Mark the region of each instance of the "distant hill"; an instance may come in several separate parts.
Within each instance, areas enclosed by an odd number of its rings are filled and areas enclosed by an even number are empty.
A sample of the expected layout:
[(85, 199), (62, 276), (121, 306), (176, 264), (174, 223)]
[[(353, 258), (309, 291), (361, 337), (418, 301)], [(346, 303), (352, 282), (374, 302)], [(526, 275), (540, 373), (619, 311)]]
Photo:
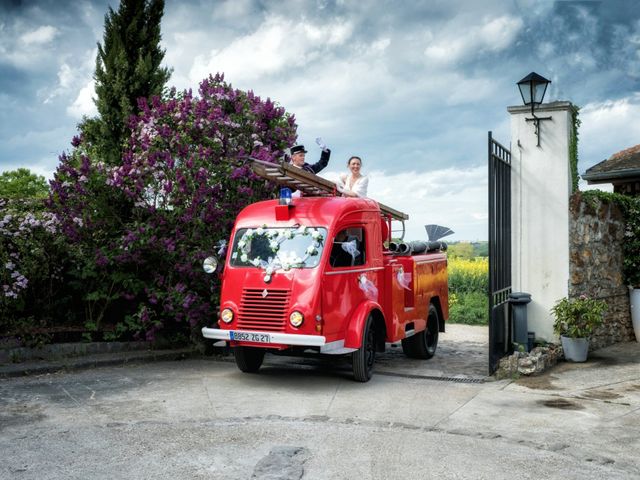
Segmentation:
[(451, 257), (469, 258), (480, 257), (488, 257), (488, 241), (467, 242), (463, 241), (452, 241), (446, 242), (448, 245), (448, 255)]

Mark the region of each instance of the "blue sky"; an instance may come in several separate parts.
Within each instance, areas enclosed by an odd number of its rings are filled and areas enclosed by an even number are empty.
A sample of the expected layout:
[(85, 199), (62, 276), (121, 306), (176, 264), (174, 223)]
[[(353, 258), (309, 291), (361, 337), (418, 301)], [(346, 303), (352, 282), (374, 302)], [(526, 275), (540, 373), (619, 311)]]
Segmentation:
[[(580, 172), (618, 151), (640, 143), (640, 8), (635, 0), (581, 1), (381, 1), (166, 0), (162, 29), (165, 65), (175, 69), (168, 85), (196, 90), (200, 81), (211, 73), (222, 72), (236, 88), (252, 89), (261, 97), (269, 97), (296, 115), (301, 143), (306, 143), (310, 160), (320, 153), (313, 140), (320, 135), (332, 149), (332, 160), (322, 175), (334, 180), (352, 154), (363, 157), (363, 170), (370, 175), (369, 196), (410, 214), (407, 238), (424, 239), (423, 224), (440, 222), (457, 232), (449, 239), (482, 240), (487, 239), (486, 140), (489, 129), (502, 144), (510, 144), (507, 106), (521, 103), (515, 82), (533, 70), (553, 81), (544, 101), (567, 100), (581, 107)], [(95, 67), (96, 43), (102, 40), (105, 13), (109, 5), (117, 9), (119, 1), (91, 0), (1, 0), (0, 5), (0, 171), (24, 167), (50, 178), (56, 167), (58, 154), (68, 148), (82, 115), (94, 116), (92, 75)]]

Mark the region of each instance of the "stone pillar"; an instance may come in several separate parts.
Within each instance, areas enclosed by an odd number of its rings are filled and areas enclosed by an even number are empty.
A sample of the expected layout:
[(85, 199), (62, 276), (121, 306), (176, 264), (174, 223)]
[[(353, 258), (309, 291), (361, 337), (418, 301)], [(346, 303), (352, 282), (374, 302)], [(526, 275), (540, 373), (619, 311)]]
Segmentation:
[(569, 161), (569, 143), (572, 130), (572, 103), (564, 101), (541, 104), (535, 111), (536, 117), (552, 117), (540, 122), (540, 147), (536, 136), (533, 122), (527, 122), (526, 118), (531, 118), (531, 108), (522, 106), (508, 107), (511, 118), (512, 188), (512, 288), (514, 292), (520, 291), (532, 294), (532, 300), (528, 307), (528, 330), (536, 332), (536, 337), (548, 341), (557, 341), (553, 329), (553, 319), (550, 310), (556, 301), (568, 294), (569, 278), (569, 199), (571, 192), (571, 177)]

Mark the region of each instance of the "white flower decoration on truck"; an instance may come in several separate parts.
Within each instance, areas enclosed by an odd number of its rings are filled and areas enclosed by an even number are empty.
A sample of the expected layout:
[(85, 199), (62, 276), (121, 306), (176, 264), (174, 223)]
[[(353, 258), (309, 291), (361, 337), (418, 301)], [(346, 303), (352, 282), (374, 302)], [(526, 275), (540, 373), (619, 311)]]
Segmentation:
[[(265, 271), (264, 282), (271, 281), (273, 274), (278, 270), (288, 271), (294, 268), (314, 268), (318, 263), (320, 254), (324, 245), (325, 235), (324, 230), (305, 226), (281, 228), (272, 228), (264, 225), (255, 229), (240, 230), (235, 234), (240, 236), (237, 241), (235, 250), (232, 255), (232, 265), (237, 266), (248, 266), (248, 264)], [(236, 264), (239, 258), (240, 264)]]

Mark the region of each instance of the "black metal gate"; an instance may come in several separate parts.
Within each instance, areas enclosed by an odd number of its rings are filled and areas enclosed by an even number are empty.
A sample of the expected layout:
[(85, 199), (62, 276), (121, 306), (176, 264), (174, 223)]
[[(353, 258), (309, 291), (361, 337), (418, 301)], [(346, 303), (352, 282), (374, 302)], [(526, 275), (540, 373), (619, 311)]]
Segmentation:
[(489, 374), (493, 374), (498, 367), (499, 361), (504, 355), (511, 352), (512, 325), (511, 325), (508, 300), (511, 292), (511, 152), (492, 138), (492, 133), (488, 132), (488, 136), (489, 210), (489, 358)]

